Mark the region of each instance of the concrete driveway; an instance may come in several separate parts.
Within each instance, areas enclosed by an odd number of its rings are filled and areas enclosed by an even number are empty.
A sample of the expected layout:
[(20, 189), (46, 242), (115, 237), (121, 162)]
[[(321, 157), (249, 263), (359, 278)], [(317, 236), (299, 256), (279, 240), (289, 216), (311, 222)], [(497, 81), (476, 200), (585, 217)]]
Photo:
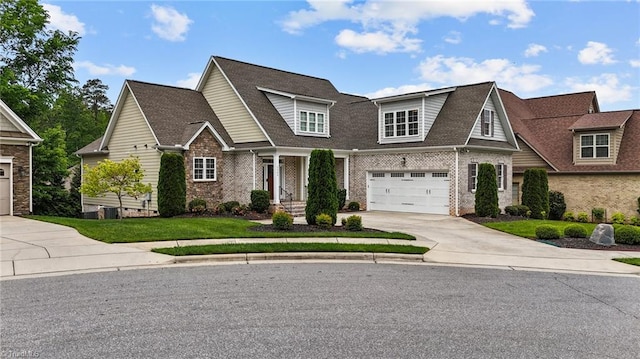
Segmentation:
[[(640, 257), (640, 252), (619, 252), (569, 249), (559, 248), (495, 231), (463, 219), (448, 216), (386, 212), (359, 212), (363, 219), (363, 226), (390, 231), (399, 231), (416, 235), (417, 241), (431, 248), (424, 256), (422, 264), (460, 265), (498, 267), (517, 270), (573, 271), (585, 273), (630, 274), (640, 275), (640, 267), (615, 262), (610, 258), (623, 257)], [(143, 245), (107, 244), (84, 237), (72, 228), (18, 217), (1, 216), (0, 221), (0, 254), (1, 260), (0, 275), (3, 279), (35, 275), (75, 272), (172, 265), (175, 259), (170, 256), (149, 252), (149, 248), (164, 246), (166, 242), (156, 245), (148, 242)], [(355, 258), (346, 254), (343, 259), (347, 260)], [(304, 223), (304, 218), (296, 218), (296, 222)], [(352, 213), (340, 214), (346, 217)]]
[(63, 226), (19, 217), (5, 216), (0, 216), (0, 257), (1, 263), (0, 274), (2, 278), (35, 274), (53, 273), (75, 271), (92, 271), (109, 268), (145, 266), (172, 263), (173, 257), (141, 250), (136, 248), (111, 245), (82, 236), (75, 229)]

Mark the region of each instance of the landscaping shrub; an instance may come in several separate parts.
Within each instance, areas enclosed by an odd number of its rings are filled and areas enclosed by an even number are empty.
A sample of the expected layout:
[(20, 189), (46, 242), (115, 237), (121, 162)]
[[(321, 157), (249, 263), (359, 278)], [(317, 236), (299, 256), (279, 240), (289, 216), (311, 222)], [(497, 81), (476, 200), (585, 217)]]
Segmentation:
[(525, 205), (518, 205), (516, 206), (518, 213), (518, 215), (524, 217), (524, 216), (528, 216), (528, 214), (530, 211), (529, 207)]
[(338, 210), (342, 210), (344, 207), (346, 202), (346, 198), (347, 190), (345, 189), (340, 189), (337, 191), (338, 205)]
[(565, 197), (562, 192), (556, 191), (549, 191), (548, 195), (549, 199), (549, 210), (548, 214), (549, 214), (548, 218), (552, 220), (558, 220), (562, 219), (566, 209)]
[(352, 231), (362, 231), (363, 228), (362, 223), (362, 216), (353, 215), (349, 216), (346, 220), (346, 229)]
[(636, 226), (640, 226), (640, 218), (635, 216), (634, 216), (630, 218), (630, 224)]
[(316, 224), (316, 219), (319, 214), (326, 214), (330, 216), (332, 220), (331, 225), (335, 224), (337, 220), (338, 203), (337, 192), (337, 183), (335, 167), (335, 159), (332, 150), (319, 150), (317, 149), (312, 151), (309, 164), (308, 191), (308, 196), (305, 211), (305, 216), (307, 223), (311, 225)]
[(225, 215), (227, 212), (224, 205), (222, 204), (216, 204), (218, 205), (214, 206), (212, 210), (214, 215)]
[(236, 216), (244, 216), (246, 213), (248, 209), (246, 205), (237, 205), (239, 206), (235, 206), (231, 209), (230, 213)]
[(251, 190), (251, 209), (259, 213), (263, 213), (267, 211), (270, 205), (269, 192), (265, 190)]
[(535, 228), (535, 230), (536, 238), (541, 239), (559, 239), (560, 237), (560, 233), (559, 229), (553, 226), (549, 225), (541, 225)]
[(348, 204), (348, 210), (351, 211), (358, 211), (360, 210), (360, 206), (358, 202), (353, 201)]
[(207, 209), (207, 205), (205, 199), (195, 198), (188, 203), (188, 206), (189, 212), (202, 213)]
[(272, 223), (275, 229), (282, 230), (289, 230), (293, 228), (293, 217), (289, 214), (283, 211), (276, 211), (272, 216)]
[(568, 211), (564, 213), (562, 219), (564, 220), (562, 221), (574, 222), (575, 220), (574, 213), (570, 211)]
[(543, 219), (542, 212), (549, 213), (548, 179), (546, 169), (532, 168), (525, 170), (523, 178), (522, 197), (522, 204), (527, 206), (531, 212), (530, 218)]
[(605, 218), (605, 209), (603, 208), (593, 208), (592, 211), (592, 216), (594, 221), (600, 223), (598, 222), (603, 222)]
[(612, 223), (617, 224), (624, 224), (626, 220), (626, 218), (624, 214), (620, 212), (616, 212), (612, 214)]
[(237, 201), (229, 201), (222, 204), (222, 205), (227, 213), (233, 213), (234, 206), (235, 207), (239, 207), (240, 205), (241, 204)]
[(640, 197), (638, 197), (637, 199), (638, 209), (637, 207), (637, 211), (640, 215)]
[(565, 227), (564, 231), (564, 235), (567, 237), (578, 238), (586, 238), (587, 236), (587, 231), (583, 226), (576, 224), (572, 224)]
[(157, 191), (158, 191), (158, 212), (161, 217), (172, 217), (184, 213), (186, 206), (186, 184), (184, 162), (183, 156), (177, 153), (164, 153), (161, 158)]
[(478, 217), (497, 217), (500, 211), (498, 205), (498, 190), (495, 167), (489, 163), (480, 163), (479, 165), (477, 179), (477, 185), (475, 195), (475, 212)]
[(587, 213), (585, 212), (579, 212), (577, 216), (577, 221), (583, 223), (587, 223), (589, 222), (589, 218)]
[(326, 214), (320, 214), (316, 216), (316, 221), (315, 221), (317, 226), (324, 229), (330, 229), (334, 223), (333, 220), (330, 215)]
[(518, 210), (516, 206), (514, 205), (510, 205), (512, 206), (506, 206), (505, 209), (505, 213), (512, 216), (518, 216)]
[(343, 217), (341, 220), (341, 223), (343, 227), (345, 227), (347, 222), (346, 218)]
[(513, 205), (509, 206), (505, 206), (505, 212), (506, 213), (513, 216), (520, 216), (522, 217), (527, 216), (526, 215), (529, 210), (530, 209), (526, 206), (522, 205)]
[(627, 244), (640, 244), (640, 230), (632, 226), (627, 225), (615, 228), (615, 235), (614, 233), (616, 243)]

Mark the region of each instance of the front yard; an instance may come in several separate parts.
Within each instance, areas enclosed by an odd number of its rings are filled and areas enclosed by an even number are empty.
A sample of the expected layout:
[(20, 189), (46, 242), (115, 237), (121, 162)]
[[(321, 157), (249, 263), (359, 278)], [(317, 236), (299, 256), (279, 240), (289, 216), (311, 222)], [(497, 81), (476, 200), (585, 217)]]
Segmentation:
[(411, 240), (415, 240), (414, 236), (397, 232), (386, 232), (374, 230), (354, 231), (341, 231), (339, 226), (330, 231), (263, 231), (251, 230), (262, 226), (258, 223), (242, 219), (218, 217), (198, 218), (129, 218), (121, 220), (92, 220), (60, 217), (38, 216), (30, 216), (30, 218), (67, 226), (74, 228), (81, 234), (87, 237), (109, 243), (126, 243), (173, 240), (206, 239), (239, 238), (285, 238), (318, 237), (378, 238)]

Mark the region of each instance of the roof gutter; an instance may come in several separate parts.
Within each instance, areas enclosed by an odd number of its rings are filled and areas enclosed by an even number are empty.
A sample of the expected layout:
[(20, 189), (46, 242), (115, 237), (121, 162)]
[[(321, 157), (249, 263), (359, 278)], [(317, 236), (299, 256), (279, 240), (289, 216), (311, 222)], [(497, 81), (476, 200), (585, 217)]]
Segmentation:
[(168, 145), (154, 145), (153, 148), (160, 151), (170, 150), (174, 150), (174, 151), (178, 150), (182, 151), (185, 150), (184, 146), (179, 144), (176, 144), (172, 146)]

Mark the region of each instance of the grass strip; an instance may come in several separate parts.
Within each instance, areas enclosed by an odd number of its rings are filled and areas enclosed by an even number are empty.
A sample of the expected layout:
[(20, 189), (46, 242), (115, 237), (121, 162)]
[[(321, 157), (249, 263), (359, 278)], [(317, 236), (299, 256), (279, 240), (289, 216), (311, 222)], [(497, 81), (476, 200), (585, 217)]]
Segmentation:
[(620, 262), (637, 266), (640, 266), (640, 258), (614, 258), (614, 260)]
[(553, 226), (559, 229), (560, 233), (564, 233), (565, 226), (566, 227), (573, 224), (578, 224), (584, 227), (589, 235), (595, 228), (596, 224), (592, 223), (584, 223), (549, 220), (525, 219), (527, 220), (500, 222), (488, 222), (483, 224), (484, 226), (521, 237), (530, 238), (536, 238), (535, 229), (539, 226), (544, 224)]
[(425, 254), (429, 249), (425, 247), (420, 247), (408, 245), (366, 244), (315, 243), (264, 243), (254, 244), (250, 244), (228, 244), (212, 245), (190, 246), (166, 248), (159, 248), (153, 249), (154, 252), (176, 256), (219, 254), (250, 253), (267, 253), (290, 252), (357, 252), (380, 253)]
[(127, 218), (122, 220), (114, 219), (97, 220), (44, 216), (29, 216), (29, 218), (67, 226), (74, 228), (81, 234), (87, 237), (109, 243), (126, 243), (173, 240), (237, 238), (293, 238), (316, 237), (378, 238), (392, 239), (415, 240), (414, 236), (398, 232), (370, 232), (348, 231), (308, 232), (291, 232), (287, 231), (269, 232), (253, 231), (249, 228), (260, 224), (243, 219), (229, 218)]

